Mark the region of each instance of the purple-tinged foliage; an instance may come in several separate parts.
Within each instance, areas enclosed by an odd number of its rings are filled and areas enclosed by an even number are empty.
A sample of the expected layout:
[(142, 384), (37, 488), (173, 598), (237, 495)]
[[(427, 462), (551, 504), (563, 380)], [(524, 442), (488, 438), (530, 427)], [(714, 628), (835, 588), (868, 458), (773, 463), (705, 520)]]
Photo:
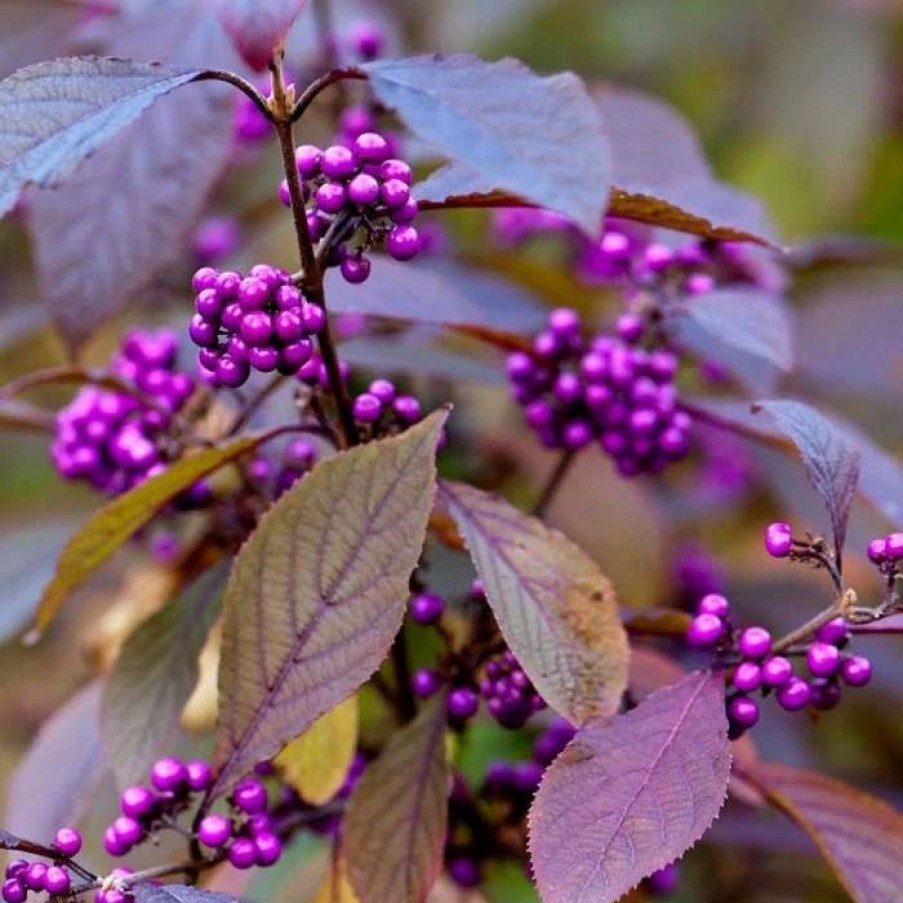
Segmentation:
[(669, 864), (696, 843), (718, 815), (726, 796), (731, 760), (728, 744), (720, 677), (699, 672), (645, 699), (638, 707), (611, 720), (587, 725), (547, 770), (530, 812), (530, 850), (534, 876), (544, 903), (614, 903), (644, 878)]
[(264, 70), (278, 45), (282, 42), (296, 18), (308, 4), (309, 0), (214, 0), (213, 6), (244, 60), (255, 70)]

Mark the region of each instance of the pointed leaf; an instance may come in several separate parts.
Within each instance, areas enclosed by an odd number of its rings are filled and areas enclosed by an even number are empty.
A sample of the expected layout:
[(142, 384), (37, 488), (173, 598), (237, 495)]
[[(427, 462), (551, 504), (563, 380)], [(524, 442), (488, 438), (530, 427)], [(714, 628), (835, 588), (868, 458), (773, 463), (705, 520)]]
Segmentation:
[(378, 99), (395, 111), (416, 136), (487, 181), (488, 185), (565, 214), (590, 235), (599, 235), (609, 190), (611, 164), (601, 117), (580, 80), (570, 72), (542, 78), (511, 58), (489, 64), (472, 55), (426, 56), (370, 63), (363, 66)]
[(0, 216), (5, 215), (15, 204), (22, 189), (29, 184), (52, 185), (84, 159), (132, 121), (157, 98), (194, 79), (200, 74), (197, 70), (174, 68), (115, 59), (89, 58), (65, 58), (25, 67), (0, 83)]
[(897, 899), (901, 887), (900, 864), (903, 859), (903, 814), (877, 798), (827, 776), (777, 763), (763, 763), (756, 768), (754, 778), (766, 794), (768, 800), (803, 828), (816, 844), (855, 903), (885, 903)]
[[(233, 89), (219, 83), (206, 82), (150, 108), (143, 117), (123, 130), (56, 188), (39, 191), (29, 198), (28, 221), (42, 296), (69, 345), (76, 349), (109, 317), (132, 301), (184, 253), (191, 232), (232, 151)], [(179, 9), (154, 7), (143, 15), (127, 19), (105, 49), (117, 57), (139, 58), (168, 41), (152, 58), (175, 64), (232, 58), (232, 50), (213, 13), (202, 5), (181, 3)]]
[(254, 69), (260, 71), (265, 69), (276, 47), (283, 39), (299, 14), (307, 4), (309, 0), (214, 0), (214, 7), (244, 60)]
[(687, 347), (699, 358), (712, 361), (734, 375), (754, 392), (766, 392), (771, 390), (779, 374), (790, 370), (793, 362), (790, 320), (786, 305), (781, 298), (763, 291), (738, 289), (724, 289), (685, 299), (668, 314), (667, 321), (677, 341)]
[(228, 574), (228, 565), (226, 561), (207, 571), (160, 611), (137, 628), (124, 645), (104, 688), (102, 712), (102, 733), (119, 788), (143, 781), (155, 759), (172, 751), (179, 732), (180, 716), (198, 681), (198, 657), (220, 609), (219, 604)]
[(437, 697), (425, 707), (414, 721), (395, 735), (377, 760), (369, 766), (355, 788), (343, 821), (343, 851), (351, 884), (363, 903), (423, 903), (441, 870), (446, 831), (451, 774), (445, 751), (446, 721), (444, 698)]
[(100, 712), (101, 684), (95, 681), (77, 692), (43, 724), (31, 746), (9, 781), (4, 824), (23, 837), (46, 841), (53, 837), (60, 826), (76, 824), (90, 809), (107, 767), (100, 735)]
[(320, 717), (298, 737), (287, 744), (274, 760), (284, 782), (293, 787), (304, 801), (315, 806), (322, 805), (331, 800), (343, 785), (356, 753), (358, 738), (358, 696), (352, 696)]
[(673, 861), (697, 842), (717, 816), (725, 799), (731, 769), (722, 676), (698, 672), (650, 696), (627, 714), (582, 730), (546, 772), (533, 803), (529, 821), (531, 856), (534, 876), (544, 903), (614, 903), (646, 876)]
[(246, 436), (220, 448), (209, 448), (181, 459), (170, 466), (162, 473), (109, 502), (94, 513), (65, 546), (57, 563), (55, 574), (43, 593), (36, 615), (35, 626), (38, 632), (43, 631), (53, 618), (65, 598), (88, 578), (122, 546), (135, 532), (148, 523), (169, 503), (197, 481), (249, 451), (266, 438), (265, 434), (257, 437)]
[(419, 559), (435, 489), (435, 451), (446, 413), (438, 412), (396, 437), (354, 448), (321, 462), (270, 509), (237, 557), (225, 598), (225, 622), (219, 678), (220, 714), (215, 762), (218, 778), (212, 794), (222, 795), (257, 762), (275, 755), (283, 745), (360, 686), (378, 668), (403, 620), (409, 578)]
[(577, 725), (615, 712), (627, 684), (627, 641), (610, 583), (590, 558), (562, 534), (500, 499), (461, 483), (443, 483), (443, 497), (464, 538), (503, 635), (531, 680), (550, 705)]
[(803, 403), (791, 400), (770, 400), (757, 403), (757, 407), (771, 415), (777, 425), (796, 445), (804, 462), (809, 481), (826, 506), (831, 522), (834, 545), (839, 559), (844, 545), (848, 521), (859, 478), (860, 468), (860, 454), (851, 440), (829, 420), (814, 409)]
[(157, 885), (149, 883), (140, 883), (131, 888), (131, 894), (138, 903), (239, 903), (235, 898), (223, 893), (207, 891), (200, 888), (182, 885)]

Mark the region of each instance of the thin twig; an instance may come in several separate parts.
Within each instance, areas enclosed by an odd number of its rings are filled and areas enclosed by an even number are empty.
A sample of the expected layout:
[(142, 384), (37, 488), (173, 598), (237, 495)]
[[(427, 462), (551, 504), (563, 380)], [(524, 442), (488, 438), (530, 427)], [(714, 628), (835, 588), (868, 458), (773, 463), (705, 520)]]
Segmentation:
[(356, 67), (343, 67), (332, 70), (311, 83), (299, 97), (290, 112), (289, 119), (292, 123), (297, 122), (316, 98), (323, 90), (331, 85), (346, 79), (353, 80), (366, 80), (368, 76), (364, 71)]
[(576, 457), (576, 453), (570, 450), (563, 453), (542, 489), (531, 510), (531, 514), (536, 517), (542, 518), (567, 474)]
[(237, 74), (223, 70), (208, 70), (199, 74), (194, 80), (199, 81), (212, 80), (221, 81), (232, 85), (240, 90), (251, 99), (260, 111), (270, 122), (274, 121), (273, 113), (264, 95), (251, 83)]
[(261, 390), (247, 402), (230, 428), (229, 435), (234, 435), (246, 425), (266, 400), (282, 386), (286, 378), (281, 374), (275, 374)]
[(771, 654), (778, 654), (809, 638), (821, 627), (838, 617), (845, 617), (855, 606), (857, 596), (852, 589), (848, 589), (836, 597), (832, 604), (799, 627), (784, 636), (774, 643)]

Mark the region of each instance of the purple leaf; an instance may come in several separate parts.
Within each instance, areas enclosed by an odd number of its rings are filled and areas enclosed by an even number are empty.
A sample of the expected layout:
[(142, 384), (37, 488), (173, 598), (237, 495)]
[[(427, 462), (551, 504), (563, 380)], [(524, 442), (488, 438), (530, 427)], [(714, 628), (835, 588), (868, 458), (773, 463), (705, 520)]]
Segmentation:
[(502, 633), (528, 675), (548, 704), (577, 725), (615, 712), (627, 684), (627, 638), (619, 618), (613, 589), (595, 563), (564, 535), (498, 498), (464, 484), (445, 482), (442, 496), (464, 539)]
[(409, 580), (421, 552), (435, 489), (435, 450), (446, 413), (439, 411), (395, 438), (359, 446), (323, 461), (269, 510), (237, 557), (225, 596), (225, 624), (219, 678), (220, 719), (214, 764), (219, 775), (212, 794), (221, 796), (258, 761), (274, 756), (282, 746), (360, 686), (378, 667), (403, 621)]
[(839, 560), (844, 544), (847, 525), (859, 478), (860, 468), (860, 454), (850, 439), (829, 420), (808, 405), (792, 400), (758, 401), (757, 407), (767, 412), (779, 427), (796, 445), (804, 462), (810, 483), (823, 501), (829, 513), (835, 550)]
[(536, 883), (544, 903), (615, 903), (644, 877), (673, 861), (698, 841), (716, 818), (725, 799), (730, 771), (730, 756), (724, 707), (723, 677), (699, 672), (650, 696), (630, 712), (582, 730), (547, 771), (532, 805), (529, 822), (531, 859)]
[(101, 724), (104, 742), (119, 788), (142, 782), (156, 758), (171, 751), (178, 739), (180, 716), (198, 681), (198, 657), (220, 609), (220, 602), (228, 572), (228, 563), (224, 562), (205, 573), (161, 610), (138, 627), (125, 643), (104, 687)]
[(446, 718), (444, 698), (437, 698), (424, 708), (415, 720), (395, 735), (376, 761), (368, 767), (355, 790), (343, 820), (342, 848), (349, 879), (361, 903), (423, 903), (441, 870), (446, 832), (451, 773), (445, 752)]
[(101, 687), (99, 681), (89, 684), (73, 696), (43, 724), (27, 754), (10, 779), (4, 824), (21, 836), (43, 841), (52, 838), (60, 826), (75, 824), (89, 811), (107, 767), (100, 736), (100, 709)]
[(171, 68), (116, 59), (90, 58), (62, 58), (22, 69), (0, 83), (0, 217), (11, 210), (26, 184), (51, 185), (73, 170), (78, 164), (136, 118), (157, 98), (196, 78), (198, 70)]
[(903, 815), (882, 801), (827, 776), (775, 763), (765, 763), (758, 766), (753, 777), (771, 802), (805, 830), (814, 841), (855, 903), (886, 903), (898, 899), (901, 886), (900, 865), (903, 860)]
[(5, 78), (16, 70), (39, 61), (59, 56), (65, 51), (69, 37), (84, 15), (84, 9), (77, 3), (65, 4), (50, 0), (4, 0), (0, 5), (0, 78)]
[(373, 257), (370, 277), (364, 287), (348, 283), (334, 270), (327, 272), (327, 291), (331, 311), (371, 315), (416, 322), (456, 325), (490, 326), (507, 330), (530, 332), (539, 328), (545, 320), (541, 303), (526, 290), (503, 278), (450, 262), (428, 261), (401, 262), (379, 255)]
[(132, 888), (131, 894), (138, 903), (237, 903), (235, 898), (226, 894), (210, 891), (195, 887), (182, 885), (158, 885), (150, 883), (139, 883)]
[[(28, 218), (42, 295), (64, 337), (74, 349), (83, 343), (101, 323), (144, 290), (185, 250), (190, 233), (228, 159), (231, 148), (232, 94), (222, 85), (205, 82), (154, 107), (105, 146), (58, 187), (38, 192), (30, 201)], [(160, 46), (160, 58), (175, 63), (229, 59), (233, 52), (211, 11), (185, 3), (178, 9), (156, 10), (121, 24), (107, 50), (118, 56), (133, 58)]]
[(608, 146), (600, 116), (581, 81), (572, 72), (542, 78), (511, 58), (490, 64), (470, 55), (426, 56), (370, 63), (362, 67), (367, 73), (377, 98), (396, 112), (413, 133), (435, 149), (471, 171), (493, 189), (501, 189), (568, 216), (588, 234), (599, 235), (609, 192), (610, 168)]
[(265, 70), (274, 50), (287, 34), (294, 21), (307, 4), (309, 0), (214, 0), (214, 8), (243, 58), (253, 69), (260, 71)]

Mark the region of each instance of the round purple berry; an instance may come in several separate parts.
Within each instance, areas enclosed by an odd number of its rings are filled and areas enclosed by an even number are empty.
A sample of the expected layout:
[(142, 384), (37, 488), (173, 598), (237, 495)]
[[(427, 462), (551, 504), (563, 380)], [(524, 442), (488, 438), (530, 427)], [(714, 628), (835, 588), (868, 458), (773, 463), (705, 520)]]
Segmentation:
[(738, 644), (740, 653), (746, 657), (756, 659), (766, 657), (771, 650), (772, 642), (771, 634), (763, 628), (756, 626), (744, 629), (740, 635)]
[(903, 532), (896, 532), (887, 536), (885, 540), (885, 554), (888, 559), (894, 561), (903, 559)]
[(320, 162), (320, 167), (324, 175), (331, 179), (345, 179), (354, 175), (359, 170), (359, 160), (352, 150), (341, 145), (334, 145), (324, 150)]
[(380, 134), (373, 132), (363, 132), (355, 138), (352, 147), (354, 152), (359, 160), (369, 163), (381, 163), (387, 159), (390, 149), (388, 141)]
[(406, 162), (394, 158), (384, 161), (379, 168), (379, 176), (385, 182), (396, 180), (400, 181), (410, 186), (413, 180), (413, 174), (411, 168)]
[(254, 814), (265, 811), (268, 802), (266, 789), (261, 782), (253, 778), (247, 778), (240, 782), (233, 792), (232, 800), (238, 808), (248, 814)]
[(123, 843), (117, 835), (112, 825), (104, 831), (102, 842), (104, 850), (111, 856), (115, 857), (119, 857), (128, 853), (131, 849), (130, 845)]
[(11, 878), (20, 879), (22, 878), (30, 863), (26, 860), (20, 859), (14, 859), (7, 864), (5, 871), (5, 878)]
[(841, 661), (841, 655), (837, 647), (832, 644), (820, 642), (815, 642), (810, 645), (806, 652), (806, 660), (807, 666), (813, 675), (819, 677), (826, 677), (834, 675), (840, 667)]
[(701, 614), (693, 618), (688, 629), (687, 638), (689, 645), (695, 648), (708, 648), (718, 643), (724, 633), (725, 627), (721, 619), (711, 614)]
[(426, 699), (434, 695), (442, 687), (442, 677), (435, 671), (428, 668), (423, 668), (417, 670), (412, 677), (411, 682), (412, 689), (417, 698)]
[(64, 827), (57, 830), (54, 840), (54, 844), (64, 856), (71, 857), (77, 855), (82, 846), (82, 837), (79, 831), (70, 827)]
[(859, 687), (865, 685), (870, 681), (872, 674), (872, 666), (870, 660), (863, 656), (856, 655), (845, 659), (841, 664), (840, 675), (843, 681), (848, 685), (854, 687)]
[(767, 686), (773, 688), (781, 687), (787, 684), (793, 676), (793, 666), (789, 660), (781, 656), (772, 656), (764, 661), (761, 666), (761, 674), (762, 682)]
[(32, 862), (28, 867), (23, 874), (23, 880), (28, 889), (35, 891), (41, 891), (45, 889), (45, 882), (48, 866), (43, 862)]
[(255, 854), (255, 863), (261, 867), (267, 867), (276, 863), (280, 857), (282, 852), (282, 845), (278, 836), (271, 831), (260, 831), (254, 836)]
[(867, 556), (874, 564), (880, 564), (887, 560), (887, 544), (885, 538), (877, 538), (870, 541), (867, 547)]
[(779, 522), (770, 524), (767, 528), (765, 535), (765, 548), (769, 555), (776, 558), (780, 558), (787, 557), (790, 553), (792, 546), (792, 538), (790, 524)]
[(393, 403), (393, 409), (398, 418), (404, 423), (411, 424), (418, 422), (422, 415), (421, 407), (417, 399), (412, 396), (406, 395), (402, 395), (397, 397)]
[(377, 422), (382, 415), (383, 409), (382, 402), (374, 395), (365, 392), (360, 394), (354, 399), (353, 406), (353, 413), (356, 420), (361, 423), (372, 424)]
[(418, 624), (425, 626), (432, 625), (439, 621), (444, 611), (445, 603), (441, 597), (432, 593), (420, 593), (412, 598), (410, 602), (410, 611), (412, 619)]
[(326, 182), (317, 189), (315, 196), (318, 208), (328, 214), (336, 214), (342, 211), (345, 205), (347, 198), (347, 193), (344, 186), (335, 182)]
[(117, 839), (121, 845), (129, 847), (139, 843), (143, 836), (144, 830), (140, 822), (135, 818), (128, 816), (120, 816), (115, 819), (111, 826), (114, 833)]
[(244, 870), (252, 867), (256, 863), (257, 853), (257, 849), (254, 841), (248, 838), (239, 837), (235, 839), (228, 849), (227, 857), (230, 863), (237, 869)]
[(789, 681), (777, 690), (776, 697), (779, 705), (787, 711), (797, 711), (806, 707), (811, 699), (811, 688), (807, 682), (797, 677), (791, 677)]
[(721, 619), (726, 618), (729, 613), (730, 606), (728, 600), (723, 595), (716, 593), (709, 593), (700, 600), (697, 606), (697, 614), (709, 614)]
[(841, 617), (832, 620), (821, 626), (816, 632), (816, 637), (819, 641), (837, 646), (843, 644), (848, 637), (847, 626), (845, 619)]
[(155, 762), (150, 773), (150, 780), (154, 787), (162, 791), (175, 791), (180, 789), (187, 783), (188, 773), (186, 766), (180, 759), (173, 757), (164, 757)]
[(17, 879), (6, 879), (2, 886), (2, 897), (5, 903), (24, 903), (27, 897), (27, 887)]
[(739, 664), (734, 672), (732, 682), (735, 688), (744, 692), (751, 692), (759, 688), (762, 682), (762, 675), (760, 666), (753, 662), (743, 662)]
[(817, 679), (812, 682), (811, 687), (812, 698), (811, 699), (811, 705), (816, 709), (825, 711), (833, 709), (840, 703), (842, 694), (841, 689), (836, 680), (826, 679)]
[(357, 205), (364, 207), (372, 205), (377, 202), (380, 196), (380, 185), (376, 178), (366, 173), (360, 173), (349, 182), (347, 189), (348, 200)]
[(298, 171), (302, 178), (307, 179), (313, 178), (319, 174), (320, 170), (320, 166), (323, 154), (320, 148), (307, 144), (298, 147), (295, 154)]
[(450, 691), (447, 701), (447, 712), (452, 719), (460, 722), (467, 721), (475, 715), (479, 706), (479, 697), (472, 689), (465, 687), (460, 687)]
[(47, 869), (44, 879), (44, 889), (51, 895), (62, 895), (67, 894), (71, 886), (71, 879), (67, 870), (63, 867), (55, 865), (51, 865)]
[(473, 859), (469, 857), (457, 857), (448, 862), (448, 871), (450, 876), (455, 883), (461, 887), (466, 888), (475, 888), (480, 884), (481, 878), (481, 871), (478, 863)]
[(211, 786), (213, 777), (211, 769), (207, 762), (200, 760), (196, 760), (186, 763), (187, 777), (187, 783), (189, 788), (193, 791), (199, 792), (206, 791)]
[(399, 261), (405, 261), (415, 257), (420, 249), (420, 235), (413, 226), (396, 226), (389, 234), (386, 240), (386, 249), (390, 256)]
[(198, 839), (206, 845), (212, 848), (218, 848), (224, 845), (232, 835), (232, 825), (230, 820), (222, 814), (212, 813), (202, 819), (198, 828)]
[(360, 284), (366, 281), (369, 277), (371, 269), (371, 263), (365, 256), (347, 256), (341, 261), (340, 268), (341, 274), (345, 280), (351, 284)]
[(745, 730), (754, 726), (759, 721), (759, 708), (756, 702), (745, 696), (738, 696), (731, 700), (728, 706), (728, 714), (732, 723)]
[(324, 309), (317, 304), (309, 303), (305, 303), (301, 309), (301, 316), (304, 327), (308, 335), (314, 335), (319, 333), (326, 327), (326, 315)]

